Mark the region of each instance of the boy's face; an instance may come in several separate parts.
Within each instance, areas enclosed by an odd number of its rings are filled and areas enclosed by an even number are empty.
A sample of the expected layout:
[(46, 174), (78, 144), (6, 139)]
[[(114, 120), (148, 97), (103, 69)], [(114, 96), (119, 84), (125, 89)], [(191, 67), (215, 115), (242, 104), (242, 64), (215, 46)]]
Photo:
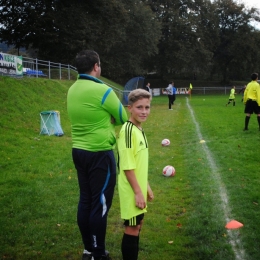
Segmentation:
[(130, 121), (137, 126), (141, 126), (141, 123), (146, 121), (147, 118), (150, 113), (150, 100), (147, 98), (142, 98), (134, 103), (134, 104), (128, 106), (128, 109), (131, 115), (129, 119), (129, 121)]

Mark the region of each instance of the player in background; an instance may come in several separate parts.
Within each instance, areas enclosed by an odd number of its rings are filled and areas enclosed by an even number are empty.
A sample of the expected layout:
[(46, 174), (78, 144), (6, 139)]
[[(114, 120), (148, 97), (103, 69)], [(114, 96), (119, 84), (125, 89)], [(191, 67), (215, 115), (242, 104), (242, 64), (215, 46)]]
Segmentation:
[(150, 107), (151, 97), (150, 93), (142, 89), (138, 89), (131, 91), (128, 97), (128, 109), (130, 113), (130, 119), (123, 125), (119, 134), (118, 141), (119, 167), (118, 184), (120, 204), (121, 217), (124, 221), (125, 228), (121, 246), (123, 260), (138, 260), (139, 243), (139, 235), (143, 222), (144, 215), (147, 211), (147, 200), (153, 200), (154, 196), (148, 182), (148, 142), (142, 127), (142, 122), (145, 122), (150, 113)]
[(233, 106), (235, 106), (235, 93), (236, 95), (235, 91), (235, 87), (234, 85), (231, 89), (228, 103), (225, 105), (227, 106), (232, 102), (233, 102)]
[(167, 92), (168, 96), (168, 104), (169, 110), (172, 110), (171, 106), (173, 105), (173, 87), (172, 83), (174, 82), (170, 82), (168, 86), (165, 90)]
[(243, 101), (245, 105), (244, 113), (246, 114), (245, 121), (245, 126), (243, 130), (245, 131), (248, 130), (248, 126), (250, 118), (253, 113), (257, 114), (257, 119), (259, 127), (259, 131), (260, 129), (260, 106), (259, 108), (260, 102), (260, 87), (258, 81), (257, 83), (258, 78), (258, 74), (256, 73), (252, 73), (251, 76), (252, 81), (249, 83), (248, 83), (244, 93), (244, 99)]

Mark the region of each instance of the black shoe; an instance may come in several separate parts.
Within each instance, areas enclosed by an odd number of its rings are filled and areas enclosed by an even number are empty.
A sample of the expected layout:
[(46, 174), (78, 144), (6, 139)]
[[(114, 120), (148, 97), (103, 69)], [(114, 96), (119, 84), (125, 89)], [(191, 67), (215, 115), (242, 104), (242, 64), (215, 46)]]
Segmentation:
[(243, 131), (247, 131), (248, 129), (249, 128), (244, 128)]
[(92, 254), (83, 254), (82, 256), (82, 260), (92, 260)]
[(112, 259), (109, 255), (109, 251), (108, 253), (107, 249), (105, 253), (107, 254), (100, 257), (93, 257), (93, 260), (112, 260)]
[(97, 257), (93, 257), (94, 260), (111, 260), (113, 259), (108, 256), (110, 255), (103, 255), (105, 256)]

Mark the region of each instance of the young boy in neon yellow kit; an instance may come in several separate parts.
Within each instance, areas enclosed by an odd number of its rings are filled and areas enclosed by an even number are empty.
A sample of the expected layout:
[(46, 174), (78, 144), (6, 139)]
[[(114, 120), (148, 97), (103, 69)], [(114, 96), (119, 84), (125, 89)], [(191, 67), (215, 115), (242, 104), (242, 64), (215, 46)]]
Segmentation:
[(118, 187), (119, 191), (121, 217), (124, 221), (125, 228), (121, 246), (123, 260), (138, 260), (139, 242), (139, 235), (143, 221), (144, 215), (147, 211), (147, 200), (153, 200), (154, 196), (148, 182), (148, 143), (144, 132), (140, 124), (146, 120), (150, 113), (151, 94), (143, 89), (138, 89), (131, 91), (128, 97), (128, 109), (130, 113), (130, 119), (123, 125), (119, 134), (118, 143), (119, 165)]
[(230, 94), (228, 102), (226, 105), (227, 106), (232, 102), (233, 102), (233, 106), (235, 106), (235, 93), (236, 95), (235, 90), (235, 86), (233, 86), (230, 92)]

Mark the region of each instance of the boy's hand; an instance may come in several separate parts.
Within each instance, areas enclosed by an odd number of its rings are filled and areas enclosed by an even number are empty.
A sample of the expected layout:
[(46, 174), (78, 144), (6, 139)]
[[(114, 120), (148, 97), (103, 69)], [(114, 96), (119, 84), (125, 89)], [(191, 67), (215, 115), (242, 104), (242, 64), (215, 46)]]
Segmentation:
[(138, 183), (135, 175), (134, 170), (125, 170), (126, 177), (132, 188), (135, 195), (135, 206), (140, 209), (142, 209), (146, 208), (146, 201), (141, 189)]
[(147, 199), (148, 201), (152, 201), (154, 199), (154, 195), (152, 189), (151, 189), (149, 184), (148, 183), (147, 192)]
[(138, 192), (140, 193), (136, 193), (135, 196), (136, 207), (140, 208), (141, 209), (147, 208), (146, 207), (146, 203), (143, 195), (142, 192)]

